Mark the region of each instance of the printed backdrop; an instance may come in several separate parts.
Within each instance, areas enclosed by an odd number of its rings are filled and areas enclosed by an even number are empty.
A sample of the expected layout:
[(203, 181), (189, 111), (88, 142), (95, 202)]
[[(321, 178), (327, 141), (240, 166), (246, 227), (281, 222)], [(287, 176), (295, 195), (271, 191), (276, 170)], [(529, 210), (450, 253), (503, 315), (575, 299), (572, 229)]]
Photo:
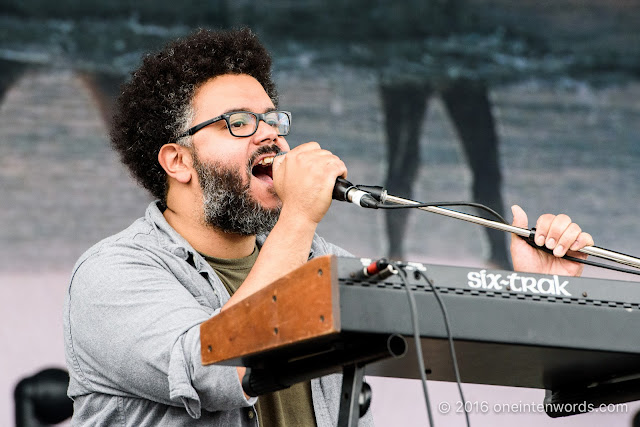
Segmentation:
[[(358, 1), (256, 2), (240, 1), (181, 2), (179, 12), (173, 2), (93, 2), (78, 0), (52, 2), (6, 0), (0, 7), (0, 340), (5, 344), (0, 356), (0, 426), (13, 424), (13, 389), (18, 380), (49, 366), (64, 367), (61, 305), (70, 270), (78, 256), (93, 243), (124, 228), (143, 213), (151, 198), (136, 186), (110, 150), (107, 135), (110, 99), (144, 52), (199, 27), (251, 26), (273, 51), (281, 107), (293, 112), (293, 131), (287, 139), (291, 145), (315, 140), (344, 159), (353, 183), (385, 185), (396, 195), (423, 201), (472, 200), (483, 202), (511, 219), (509, 205), (520, 204), (533, 220), (545, 212), (565, 212), (595, 237), (596, 245), (639, 256), (636, 207), (640, 190), (640, 50), (640, 3), (630, 0), (566, 0), (549, 3), (499, 0), (372, 2)], [(489, 236), (481, 227), (418, 211), (392, 218), (335, 201), (318, 232), (360, 257), (393, 256), (408, 260), (442, 264), (509, 267), (504, 234)], [(374, 389), (373, 410), (379, 425), (425, 425), (427, 416), (417, 381), (371, 378)], [(626, 413), (582, 415), (554, 421), (540, 413), (472, 415), (473, 425), (544, 425), (565, 426), (614, 424), (628, 426), (639, 405), (631, 404)], [(467, 399), (473, 402), (508, 403), (542, 402), (542, 391), (466, 385)], [(453, 384), (430, 383), (432, 405), (458, 399)], [(584, 275), (638, 281), (636, 277), (588, 268)], [(462, 416), (436, 413), (436, 421), (463, 424)]]

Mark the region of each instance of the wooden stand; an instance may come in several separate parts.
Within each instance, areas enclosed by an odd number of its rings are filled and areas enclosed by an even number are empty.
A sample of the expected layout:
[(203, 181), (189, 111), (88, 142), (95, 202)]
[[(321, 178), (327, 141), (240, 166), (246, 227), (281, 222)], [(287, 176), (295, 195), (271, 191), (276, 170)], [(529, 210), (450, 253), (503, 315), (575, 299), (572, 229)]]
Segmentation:
[(243, 357), (253, 354), (270, 350), (291, 344), (340, 332), (340, 319), (338, 282), (334, 264), (331, 255), (314, 259), (225, 311), (203, 323), (200, 328), (201, 336), (202, 363), (206, 365)]

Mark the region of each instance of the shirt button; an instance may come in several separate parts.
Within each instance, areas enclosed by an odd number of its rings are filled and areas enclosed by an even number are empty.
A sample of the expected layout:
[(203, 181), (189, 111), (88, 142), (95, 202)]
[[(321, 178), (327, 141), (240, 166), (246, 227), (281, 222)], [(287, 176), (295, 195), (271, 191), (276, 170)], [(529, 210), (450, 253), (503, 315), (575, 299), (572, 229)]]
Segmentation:
[(253, 419), (255, 416), (254, 410), (250, 409), (248, 411), (248, 417), (251, 419)]
[(174, 250), (174, 254), (178, 257), (185, 259), (187, 258), (187, 254), (185, 249), (181, 247), (179, 247)]

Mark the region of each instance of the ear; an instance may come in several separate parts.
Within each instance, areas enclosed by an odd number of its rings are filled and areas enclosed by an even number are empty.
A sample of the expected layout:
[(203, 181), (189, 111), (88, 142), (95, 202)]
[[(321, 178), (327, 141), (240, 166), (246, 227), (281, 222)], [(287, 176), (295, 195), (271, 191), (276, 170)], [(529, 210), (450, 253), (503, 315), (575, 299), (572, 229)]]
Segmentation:
[(162, 145), (158, 155), (158, 161), (169, 177), (174, 179), (181, 183), (186, 184), (192, 179), (192, 174), (193, 170), (192, 165), (192, 157), (189, 149), (183, 146), (173, 143)]

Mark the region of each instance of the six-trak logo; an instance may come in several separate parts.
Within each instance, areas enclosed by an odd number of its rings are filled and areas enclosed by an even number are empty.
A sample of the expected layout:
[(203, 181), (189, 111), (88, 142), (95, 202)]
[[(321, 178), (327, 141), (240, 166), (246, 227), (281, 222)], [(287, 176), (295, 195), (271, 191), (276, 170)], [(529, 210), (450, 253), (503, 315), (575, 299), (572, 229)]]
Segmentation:
[(559, 296), (571, 296), (571, 294), (566, 288), (569, 282), (568, 280), (560, 282), (559, 277), (555, 274), (551, 278), (547, 277), (537, 278), (529, 276), (524, 276), (514, 272), (504, 276), (498, 273), (488, 273), (485, 269), (478, 271), (471, 271), (467, 274), (468, 286), (475, 289), (495, 290), (498, 291), (505, 290), (517, 292)]

